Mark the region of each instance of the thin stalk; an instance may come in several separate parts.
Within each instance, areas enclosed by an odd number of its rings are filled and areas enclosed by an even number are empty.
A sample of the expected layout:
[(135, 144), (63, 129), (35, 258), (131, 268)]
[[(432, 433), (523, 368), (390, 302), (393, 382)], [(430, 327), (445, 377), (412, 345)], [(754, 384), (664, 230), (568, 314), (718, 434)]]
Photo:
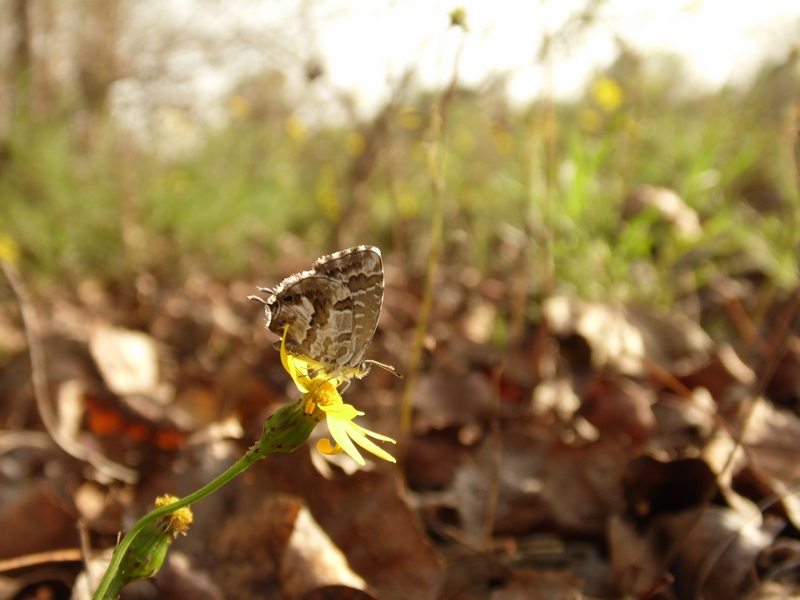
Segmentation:
[(105, 574), (93, 596), (93, 600), (106, 600), (114, 598), (119, 591), (112, 592), (109, 588), (125, 553), (137, 536), (147, 524), (157, 519), (174, 513), (177, 509), (189, 506), (209, 495), (229, 482), (267, 454), (261, 448), (262, 439), (249, 449), (245, 455), (214, 480), (195, 492), (173, 503), (152, 511), (140, 519), (127, 533), (117, 546)]
[(428, 175), (432, 190), (433, 202), (430, 232), (430, 246), (426, 268), (422, 301), (409, 359), (405, 386), (401, 403), (400, 428), (404, 434), (410, 433), (413, 407), (412, 399), (423, 354), (424, 340), (428, 330), (434, 291), (434, 278), (442, 248), (445, 195), (446, 191), (445, 178), (448, 156), (444, 132), (444, 116), (448, 101), (454, 96), (458, 77), (458, 67), (465, 40), (463, 35), (454, 62), (452, 79), (447, 89), (436, 97), (431, 108), (430, 140), (428, 145), (427, 160)]

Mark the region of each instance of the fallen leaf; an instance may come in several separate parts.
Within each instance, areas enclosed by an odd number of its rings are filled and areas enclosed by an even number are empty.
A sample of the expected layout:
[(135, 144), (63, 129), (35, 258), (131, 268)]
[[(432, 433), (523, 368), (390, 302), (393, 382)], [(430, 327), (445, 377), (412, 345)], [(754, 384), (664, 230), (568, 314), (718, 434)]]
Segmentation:
[(303, 507), (296, 517), (293, 530), (283, 556), (280, 568), (280, 576), (283, 586), (283, 590), (289, 597), (301, 597), (319, 588), (330, 586), (346, 587), (364, 591), (367, 586), (366, 582), (350, 569), (346, 558), (314, 520), (307, 509)]
[(142, 332), (126, 330), (121, 328), (99, 325), (94, 328), (89, 343), (89, 349), (109, 389), (120, 396), (139, 394), (166, 402), (170, 399), (169, 391), (161, 384), (158, 363), (158, 352), (156, 342), (148, 335)]

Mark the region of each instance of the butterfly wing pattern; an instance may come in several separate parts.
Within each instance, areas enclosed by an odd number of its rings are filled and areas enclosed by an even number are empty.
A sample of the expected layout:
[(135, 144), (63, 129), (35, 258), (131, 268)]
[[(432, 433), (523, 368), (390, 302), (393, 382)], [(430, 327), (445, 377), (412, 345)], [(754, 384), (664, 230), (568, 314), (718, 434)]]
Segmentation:
[(273, 289), (258, 288), (271, 294), (265, 301), (267, 328), (281, 336), (287, 323), (289, 327), (285, 344), (288, 353), (318, 364), (318, 368), (332, 377), (340, 376), (346, 379), (363, 377), (369, 370), (370, 363), (364, 357), (375, 332), (383, 301), (384, 279), (381, 252), (376, 246), (358, 246), (319, 258), (309, 270), (288, 277)]

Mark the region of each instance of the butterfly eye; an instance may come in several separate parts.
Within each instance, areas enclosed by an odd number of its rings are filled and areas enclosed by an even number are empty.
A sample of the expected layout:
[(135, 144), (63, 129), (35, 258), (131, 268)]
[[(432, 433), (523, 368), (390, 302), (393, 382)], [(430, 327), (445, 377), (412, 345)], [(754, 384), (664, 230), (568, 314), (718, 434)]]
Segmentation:
[(294, 300), (293, 296), (292, 295), (288, 295), (283, 297), (283, 301), (286, 302), (293, 302)]

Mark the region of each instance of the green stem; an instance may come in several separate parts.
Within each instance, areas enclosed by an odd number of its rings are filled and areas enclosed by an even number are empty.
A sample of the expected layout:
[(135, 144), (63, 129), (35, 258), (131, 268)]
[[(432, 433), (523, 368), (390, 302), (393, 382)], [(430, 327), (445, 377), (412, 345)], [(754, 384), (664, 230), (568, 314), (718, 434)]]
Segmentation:
[(101, 582), (94, 595), (92, 600), (107, 600), (115, 597), (118, 591), (112, 594), (108, 593), (110, 584), (117, 570), (126, 551), (136, 537), (148, 523), (158, 518), (172, 514), (178, 509), (191, 505), (220, 488), (267, 454), (260, 451), (260, 440), (241, 458), (223, 473), (215, 479), (197, 491), (169, 505), (154, 510), (143, 517), (130, 529), (115, 549), (112, 559)]
[(115, 597), (122, 589), (111, 589), (112, 582), (128, 549), (147, 524), (156, 519), (172, 514), (178, 509), (191, 505), (217, 490), (264, 457), (275, 452), (291, 452), (304, 443), (319, 420), (318, 416), (305, 415), (303, 408), (303, 399), (282, 408), (270, 417), (265, 424), (261, 438), (235, 463), (218, 477), (197, 491), (169, 505), (153, 510), (138, 521), (127, 533), (115, 549), (112, 559), (94, 595), (92, 600), (109, 600)]

